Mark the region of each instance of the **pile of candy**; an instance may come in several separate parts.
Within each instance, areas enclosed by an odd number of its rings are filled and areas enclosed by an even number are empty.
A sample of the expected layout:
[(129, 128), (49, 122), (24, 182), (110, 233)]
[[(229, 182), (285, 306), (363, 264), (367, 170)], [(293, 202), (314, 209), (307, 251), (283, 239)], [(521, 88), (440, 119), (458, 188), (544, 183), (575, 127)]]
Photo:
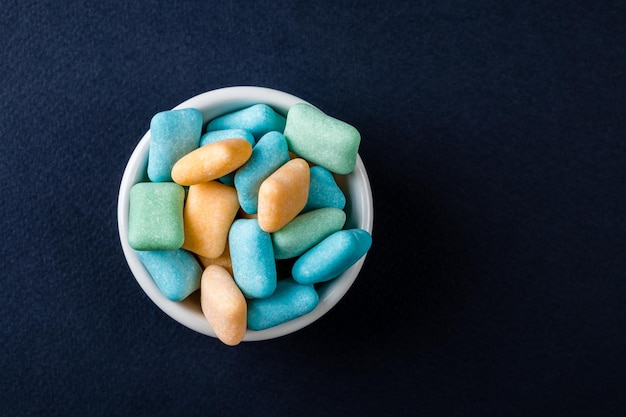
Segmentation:
[[(227, 345), (236, 345), (242, 340), (247, 329), (263, 330), (309, 313), (320, 301), (315, 285), (336, 278), (365, 255), (372, 243), (371, 235), (363, 229), (344, 229), (346, 200), (333, 175), (346, 175), (354, 170), (361, 135), (353, 126), (333, 118), (306, 103), (292, 105), (285, 118), (266, 104), (258, 104), (214, 118), (203, 127), (202, 113), (192, 108), (165, 111), (154, 115), (150, 125), (151, 138), (147, 172), (150, 181), (134, 184), (130, 193), (128, 241), (162, 293), (171, 300), (180, 302), (199, 289), (202, 311), (219, 339)], [(287, 262), (289, 270), (285, 277), (280, 274), (278, 265)]]

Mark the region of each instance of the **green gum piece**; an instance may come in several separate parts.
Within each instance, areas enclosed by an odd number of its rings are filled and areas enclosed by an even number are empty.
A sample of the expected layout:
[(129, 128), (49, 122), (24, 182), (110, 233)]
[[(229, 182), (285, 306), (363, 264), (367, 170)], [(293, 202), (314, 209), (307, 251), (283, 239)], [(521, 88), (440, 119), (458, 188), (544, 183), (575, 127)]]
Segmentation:
[(327, 115), (309, 104), (299, 103), (291, 107), (288, 111), (284, 135), (288, 142), (289, 150), (307, 160), (338, 174), (347, 174), (353, 171), (355, 164), (361, 137), (357, 129), (349, 124)]
[(298, 256), (331, 234), (343, 228), (346, 220), (346, 215), (343, 210), (335, 208), (328, 207), (315, 210), (299, 215), (281, 229), (276, 232), (272, 233), (272, 241), (274, 248), (274, 254), (276, 259), (286, 259)]
[(134, 249), (143, 251), (168, 250), (180, 249), (184, 241), (183, 208), (185, 193), (184, 188), (177, 184), (169, 182), (159, 183), (138, 183), (133, 186), (130, 193), (128, 236), (129, 245)]

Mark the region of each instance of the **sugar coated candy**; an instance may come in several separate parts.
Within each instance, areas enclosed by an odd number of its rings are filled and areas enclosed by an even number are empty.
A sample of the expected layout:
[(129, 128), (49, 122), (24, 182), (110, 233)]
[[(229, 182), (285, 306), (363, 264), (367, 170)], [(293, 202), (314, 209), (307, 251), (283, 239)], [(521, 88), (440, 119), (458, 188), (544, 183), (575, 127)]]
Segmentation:
[(135, 250), (172, 250), (180, 248), (184, 239), (183, 216), (183, 208), (185, 193), (183, 187), (174, 183), (156, 183), (146, 182), (135, 184), (131, 189), (129, 199), (128, 237), (129, 245)]
[(207, 131), (230, 129), (236, 128), (250, 131), (256, 139), (271, 131), (276, 131), (283, 132), (285, 125), (285, 117), (277, 113), (269, 106), (265, 104), (256, 104), (246, 108), (223, 115), (210, 121), (207, 126)]
[(300, 103), (292, 106), (288, 111), (284, 133), (291, 151), (308, 161), (324, 167), (330, 171), (339, 174), (347, 174), (353, 171), (361, 139), (359, 131), (349, 124), (329, 116), (312, 106), (304, 103)]
[(252, 330), (262, 330), (273, 327), (309, 313), (316, 307), (319, 301), (319, 296), (312, 285), (299, 284), (291, 279), (284, 279), (278, 282), (276, 290), (271, 296), (263, 299), (250, 300), (248, 305), (247, 316), (247, 326)]
[(310, 183), (308, 199), (303, 211), (308, 211), (320, 208), (328, 207), (332, 207), (340, 209), (344, 209), (346, 202), (345, 196), (337, 184), (331, 172), (320, 166), (314, 166), (310, 168)]
[(181, 301), (186, 298), (200, 287), (202, 270), (192, 254), (182, 249), (176, 250), (152, 251), (136, 251), (139, 258), (150, 274), (160, 291), (169, 299), (173, 301)]
[(226, 129), (222, 130), (209, 131), (207, 132), (200, 138), (200, 147), (222, 140), (236, 138), (243, 139), (249, 142), (252, 147), (254, 147), (256, 143), (254, 136), (248, 131), (244, 129)]
[(346, 220), (346, 215), (343, 210), (331, 207), (326, 207), (304, 213), (299, 215), (279, 230), (271, 234), (272, 238), (276, 260), (297, 257), (313, 246), (331, 234), (342, 229)]
[[(200, 147), (222, 140), (236, 138), (243, 139), (249, 142), (252, 147), (254, 147), (256, 143), (254, 136), (248, 131), (244, 129), (225, 129), (223, 130), (207, 131), (201, 138), (200, 143)], [(219, 181), (228, 185), (234, 186), (234, 178), (235, 172), (232, 172), (219, 178)]]
[(336, 277), (342, 273), (359, 260), (370, 248), (372, 241), (371, 235), (367, 231), (360, 229), (339, 230), (329, 236), (300, 256), (292, 268), (292, 273), (294, 280), (302, 284), (313, 284), (327, 281)]
[(150, 126), (151, 138), (149, 152), (147, 173), (150, 180), (154, 182), (172, 181), (171, 174), (172, 167), (182, 157), (198, 147), (201, 135), (203, 119), (199, 110), (192, 108), (172, 110), (157, 113), (151, 120)]
[(286, 163), (264, 180), (259, 189), (258, 206), (258, 221), (262, 230), (272, 233), (278, 230), (298, 215), (307, 203), (310, 177), (309, 167), (306, 161), (300, 158), (295, 158)]
[(181, 185), (189, 186), (214, 180), (234, 171), (246, 162), (252, 153), (252, 147), (249, 142), (244, 139), (235, 138), (218, 141), (208, 144), (193, 151), (187, 154), (177, 161), (173, 167), (171, 174), (173, 181)]
[(275, 171), (290, 160), (287, 143), (283, 135), (278, 132), (272, 131), (261, 137), (252, 151), (252, 154), (248, 161), (236, 172), (234, 179), (234, 183), (242, 209), (249, 214), (256, 214), (258, 207), (258, 194), (261, 183)]
[(247, 306), (245, 298), (228, 271), (220, 266), (212, 265), (204, 270), (201, 280), (201, 308), (204, 315), (219, 339), (226, 344), (232, 346), (239, 344), (245, 335), (247, 324)]
[(233, 271), (235, 281), (243, 293), (248, 298), (264, 298), (270, 296), (276, 288), (277, 277), (276, 266), (274, 259), (273, 248), (270, 234), (260, 229), (257, 219), (237, 219), (231, 226), (229, 234), (229, 244)]
[(189, 187), (183, 212), (184, 216), (184, 242), (182, 247), (199, 255), (209, 258), (218, 258), (224, 251), (227, 243), (229, 230), (239, 208), (236, 191), (233, 187), (214, 181), (193, 185)]

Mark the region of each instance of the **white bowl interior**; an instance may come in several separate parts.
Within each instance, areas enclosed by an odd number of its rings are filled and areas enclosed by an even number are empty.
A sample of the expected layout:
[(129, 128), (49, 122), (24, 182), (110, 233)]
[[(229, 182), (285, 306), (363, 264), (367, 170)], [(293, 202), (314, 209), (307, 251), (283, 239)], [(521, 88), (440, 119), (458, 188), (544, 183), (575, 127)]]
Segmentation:
[[(123, 250), (130, 268), (140, 286), (154, 303), (169, 316), (190, 329), (209, 336), (217, 337), (201, 312), (198, 291), (181, 302), (170, 301), (162, 294), (128, 242), (128, 214), (130, 189), (135, 183), (147, 181), (147, 163), (150, 140), (150, 130), (142, 138), (129, 159), (121, 181), (118, 203), (118, 227)], [(205, 124), (215, 117), (259, 103), (265, 103), (284, 115), (293, 104), (307, 102), (299, 98), (284, 92), (261, 87), (229, 87), (207, 92), (194, 97), (178, 105), (175, 109), (194, 107), (201, 110)], [(359, 261), (338, 277), (318, 287), (320, 297), (318, 306), (308, 314), (277, 326), (259, 331), (247, 330), (243, 341), (254, 341), (270, 339), (286, 335), (307, 326), (325, 314), (343, 297), (354, 282), (365, 260), (365, 255)], [(345, 176), (337, 177), (337, 182), (346, 195), (347, 228), (361, 228), (371, 233), (373, 225), (373, 200), (368, 175), (359, 155), (353, 172)]]

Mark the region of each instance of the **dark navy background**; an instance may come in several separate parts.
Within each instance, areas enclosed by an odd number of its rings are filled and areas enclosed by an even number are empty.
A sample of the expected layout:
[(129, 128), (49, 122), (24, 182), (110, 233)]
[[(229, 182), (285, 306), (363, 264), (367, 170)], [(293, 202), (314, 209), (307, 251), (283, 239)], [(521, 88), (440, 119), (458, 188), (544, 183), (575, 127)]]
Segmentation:
[[(619, 416), (626, 410), (626, 4), (622, 1), (262, 1), (3, 1), (0, 7), (0, 137), (2, 279), (0, 289), (0, 416), (250, 416), (258, 415), (303, 416), (413, 415), (428, 416)], [(135, 281), (122, 254), (117, 229), (117, 195), (124, 166), (154, 115), (204, 91), (235, 85), (257, 85), (283, 90), (308, 100), (327, 113), (355, 125), (363, 135), (360, 154), (368, 170), (375, 199), (374, 244), (358, 280), (340, 304), (311, 327), (277, 340), (229, 347), (177, 324), (150, 301)]]

